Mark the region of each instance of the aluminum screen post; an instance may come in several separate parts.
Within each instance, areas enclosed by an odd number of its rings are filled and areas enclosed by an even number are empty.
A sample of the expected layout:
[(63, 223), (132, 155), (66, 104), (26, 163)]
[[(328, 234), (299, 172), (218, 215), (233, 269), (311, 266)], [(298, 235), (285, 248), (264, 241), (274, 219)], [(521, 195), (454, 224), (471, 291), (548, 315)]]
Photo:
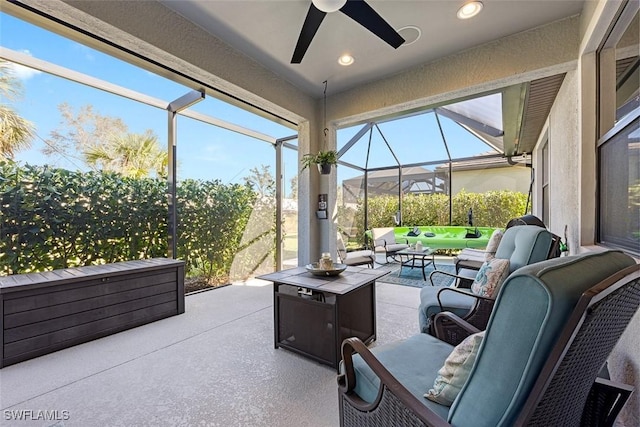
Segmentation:
[(181, 111), (204, 99), (205, 95), (204, 91), (192, 91), (168, 104), (167, 108), (168, 114), (168, 188), (167, 196), (168, 208), (168, 258), (177, 258), (177, 220), (176, 197), (176, 181), (177, 163), (176, 159), (177, 151), (177, 114)]
[(276, 224), (275, 237), (276, 241), (275, 266), (275, 270), (278, 271), (282, 270), (283, 260), (283, 215), (283, 209), (282, 205), (283, 193), (283, 147), (282, 149), (283, 141), (281, 140), (277, 140), (275, 145), (276, 161), (275, 167), (276, 205)]

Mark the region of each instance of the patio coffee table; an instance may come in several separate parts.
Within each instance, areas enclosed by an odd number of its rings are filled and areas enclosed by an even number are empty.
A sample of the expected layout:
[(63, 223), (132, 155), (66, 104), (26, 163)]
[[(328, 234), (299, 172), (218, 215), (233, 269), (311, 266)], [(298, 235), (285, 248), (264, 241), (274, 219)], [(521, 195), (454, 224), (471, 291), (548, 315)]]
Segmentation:
[(314, 276), (303, 267), (294, 268), (259, 276), (259, 279), (272, 281), (274, 285), (274, 348), (282, 347), (338, 369), (341, 358), (341, 345), (343, 340), (350, 337), (357, 337), (367, 344), (376, 339), (375, 292), (375, 281), (390, 272), (367, 268), (350, 266), (338, 276)]
[[(408, 248), (395, 253), (400, 256), (401, 267), (398, 275), (402, 275), (402, 268), (407, 267), (411, 269), (417, 268), (421, 269), (424, 281), (426, 281), (425, 267), (426, 267), (432, 263), (434, 270), (437, 270), (434, 257), (435, 250), (428, 247), (426, 247), (421, 250), (417, 250), (412, 248)], [(408, 258), (406, 261), (401, 260), (403, 256)], [(419, 260), (419, 264), (415, 263)]]

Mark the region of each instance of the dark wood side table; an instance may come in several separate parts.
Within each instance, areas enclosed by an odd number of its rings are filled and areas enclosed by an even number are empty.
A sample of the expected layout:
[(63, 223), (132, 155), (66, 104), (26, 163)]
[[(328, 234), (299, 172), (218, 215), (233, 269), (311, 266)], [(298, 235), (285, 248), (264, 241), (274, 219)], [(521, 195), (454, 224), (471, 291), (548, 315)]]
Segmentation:
[(298, 267), (257, 277), (274, 283), (274, 348), (282, 347), (338, 369), (342, 341), (349, 337), (357, 337), (367, 344), (376, 339), (375, 292), (375, 280), (389, 273), (368, 268), (349, 267), (338, 276), (314, 276), (303, 267)]

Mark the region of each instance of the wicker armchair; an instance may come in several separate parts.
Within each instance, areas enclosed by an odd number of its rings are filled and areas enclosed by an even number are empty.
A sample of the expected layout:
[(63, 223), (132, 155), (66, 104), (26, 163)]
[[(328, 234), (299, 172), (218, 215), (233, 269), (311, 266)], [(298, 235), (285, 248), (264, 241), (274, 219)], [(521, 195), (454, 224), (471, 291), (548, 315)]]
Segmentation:
[[(469, 334), (466, 328), (467, 324), (478, 330), (484, 330), (487, 324), (495, 303), (496, 294), (490, 297), (477, 295), (473, 293), (470, 289), (460, 289), (456, 286), (446, 287), (442, 287), (438, 288), (434, 286), (433, 277), (437, 274), (453, 277), (457, 282), (466, 277), (443, 271), (435, 270), (430, 274), (429, 279), (432, 285), (436, 290), (437, 312), (432, 314), (427, 332), (453, 345), (457, 345)], [(452, 304), (468, 307), (465, 314), (458, 314), (457, 318), (464, 320), (465, 326), (461, 326), (455, 321), (450, 320), (449, 316), (438, 316), (443, 313), (447, 313)], [(436, 317), (438, 320), (438, 335), (436, 335)], [(456, 297), (452, 298), (450, 293), (455, 293)]]
[[(430, 386), (447, 356), (447, 344), (430, 335), (419, 334), (401, 342), (369, 349), (356, 338), (343, 341), (343, 374), (338, 377), (340, 418), (340, 426), (493, 426), (612, 426), (632, 387), (597, 378), (598, 373), (640, 304), (640, 266), (631, 258), (618, 251), (609, 252), (553, 259), (525, 267), (509, 277), (502, 288), (469, 376), (450, 408), (422, 397)], [(512, 310), (513, 305), (522, 306), (519, 310)]]
[[(480, 298), (470, 290), (454, 289), (460, 280), (470, 278), (466, 276), (456, 275), (440, 270), (436, 270), (431, 273), (430, 278), (432, 285), (435, 274), (448, 275), (455, 278), (453, 287), (444, 288), (433, 286), (425, 286), (420, 290), (419, 324), (421, 332), (433, 334), (432, 319), (437, 313), (444, 311), (450, 311), (481, 329), (485, 329), (493, 304), (492, 299)], [(552, 245), (552, 234), (547, 230), (536, 226), (525, 225), (512, 227), (506, 230), (497, 249), (495, 259), (509, 259), (509, 273), (512, 273), (521, 267), (547, 259), (549, 250)], [(455, 345), (459, 342), (452, 339), (450, 343)], [(456, 325), (450, 325), (454, 330)], [(455, 331), (451, 334), (455, 335)]]
[[(479, 270), (485, 260), (488, 259), (487, 256), (494, 256), (496, 248), (491, 246), (491, 241), (494, 237), (492, 234), (492, 238), (487, 246), (487, 250), (482, 250), (470, 248), (463, 249), (454, 259), (456, 274), (460, 274), (461, 270), (465, 269), (472, 270)], [(532, 215), (524, 215), (524, 216), (510, 220), (505, 229), (515, 226), (528, 225), (546, 228), (546, 225), (538, 218)], [(552, 243), (547, 258), (548, 259), (560, 256), (560, 248), (561, 238), (552, 233)], [(489, 250), (493, 247), (493, 251)]]

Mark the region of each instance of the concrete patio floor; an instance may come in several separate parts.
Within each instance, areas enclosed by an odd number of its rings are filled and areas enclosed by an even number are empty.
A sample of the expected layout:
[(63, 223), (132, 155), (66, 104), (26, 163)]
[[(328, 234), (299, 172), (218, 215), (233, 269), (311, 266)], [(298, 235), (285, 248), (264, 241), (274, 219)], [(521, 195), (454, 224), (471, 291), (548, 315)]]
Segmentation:
[[(0, 374), (0, 406), (2, 410), (2, 426), (257, 426), (335, 426), (339, 425), (336, 374), (334, 369), (283, 349), (274, 349), (272, 287), (270, 282), (257, 280), (250, 282), (186, 296), (186, 313), (1, 369)], [(377, 341), (371, 345), (378, 345), (402, 339), (418, 332), (417, 310), (420, 289), (377, 282)]]

